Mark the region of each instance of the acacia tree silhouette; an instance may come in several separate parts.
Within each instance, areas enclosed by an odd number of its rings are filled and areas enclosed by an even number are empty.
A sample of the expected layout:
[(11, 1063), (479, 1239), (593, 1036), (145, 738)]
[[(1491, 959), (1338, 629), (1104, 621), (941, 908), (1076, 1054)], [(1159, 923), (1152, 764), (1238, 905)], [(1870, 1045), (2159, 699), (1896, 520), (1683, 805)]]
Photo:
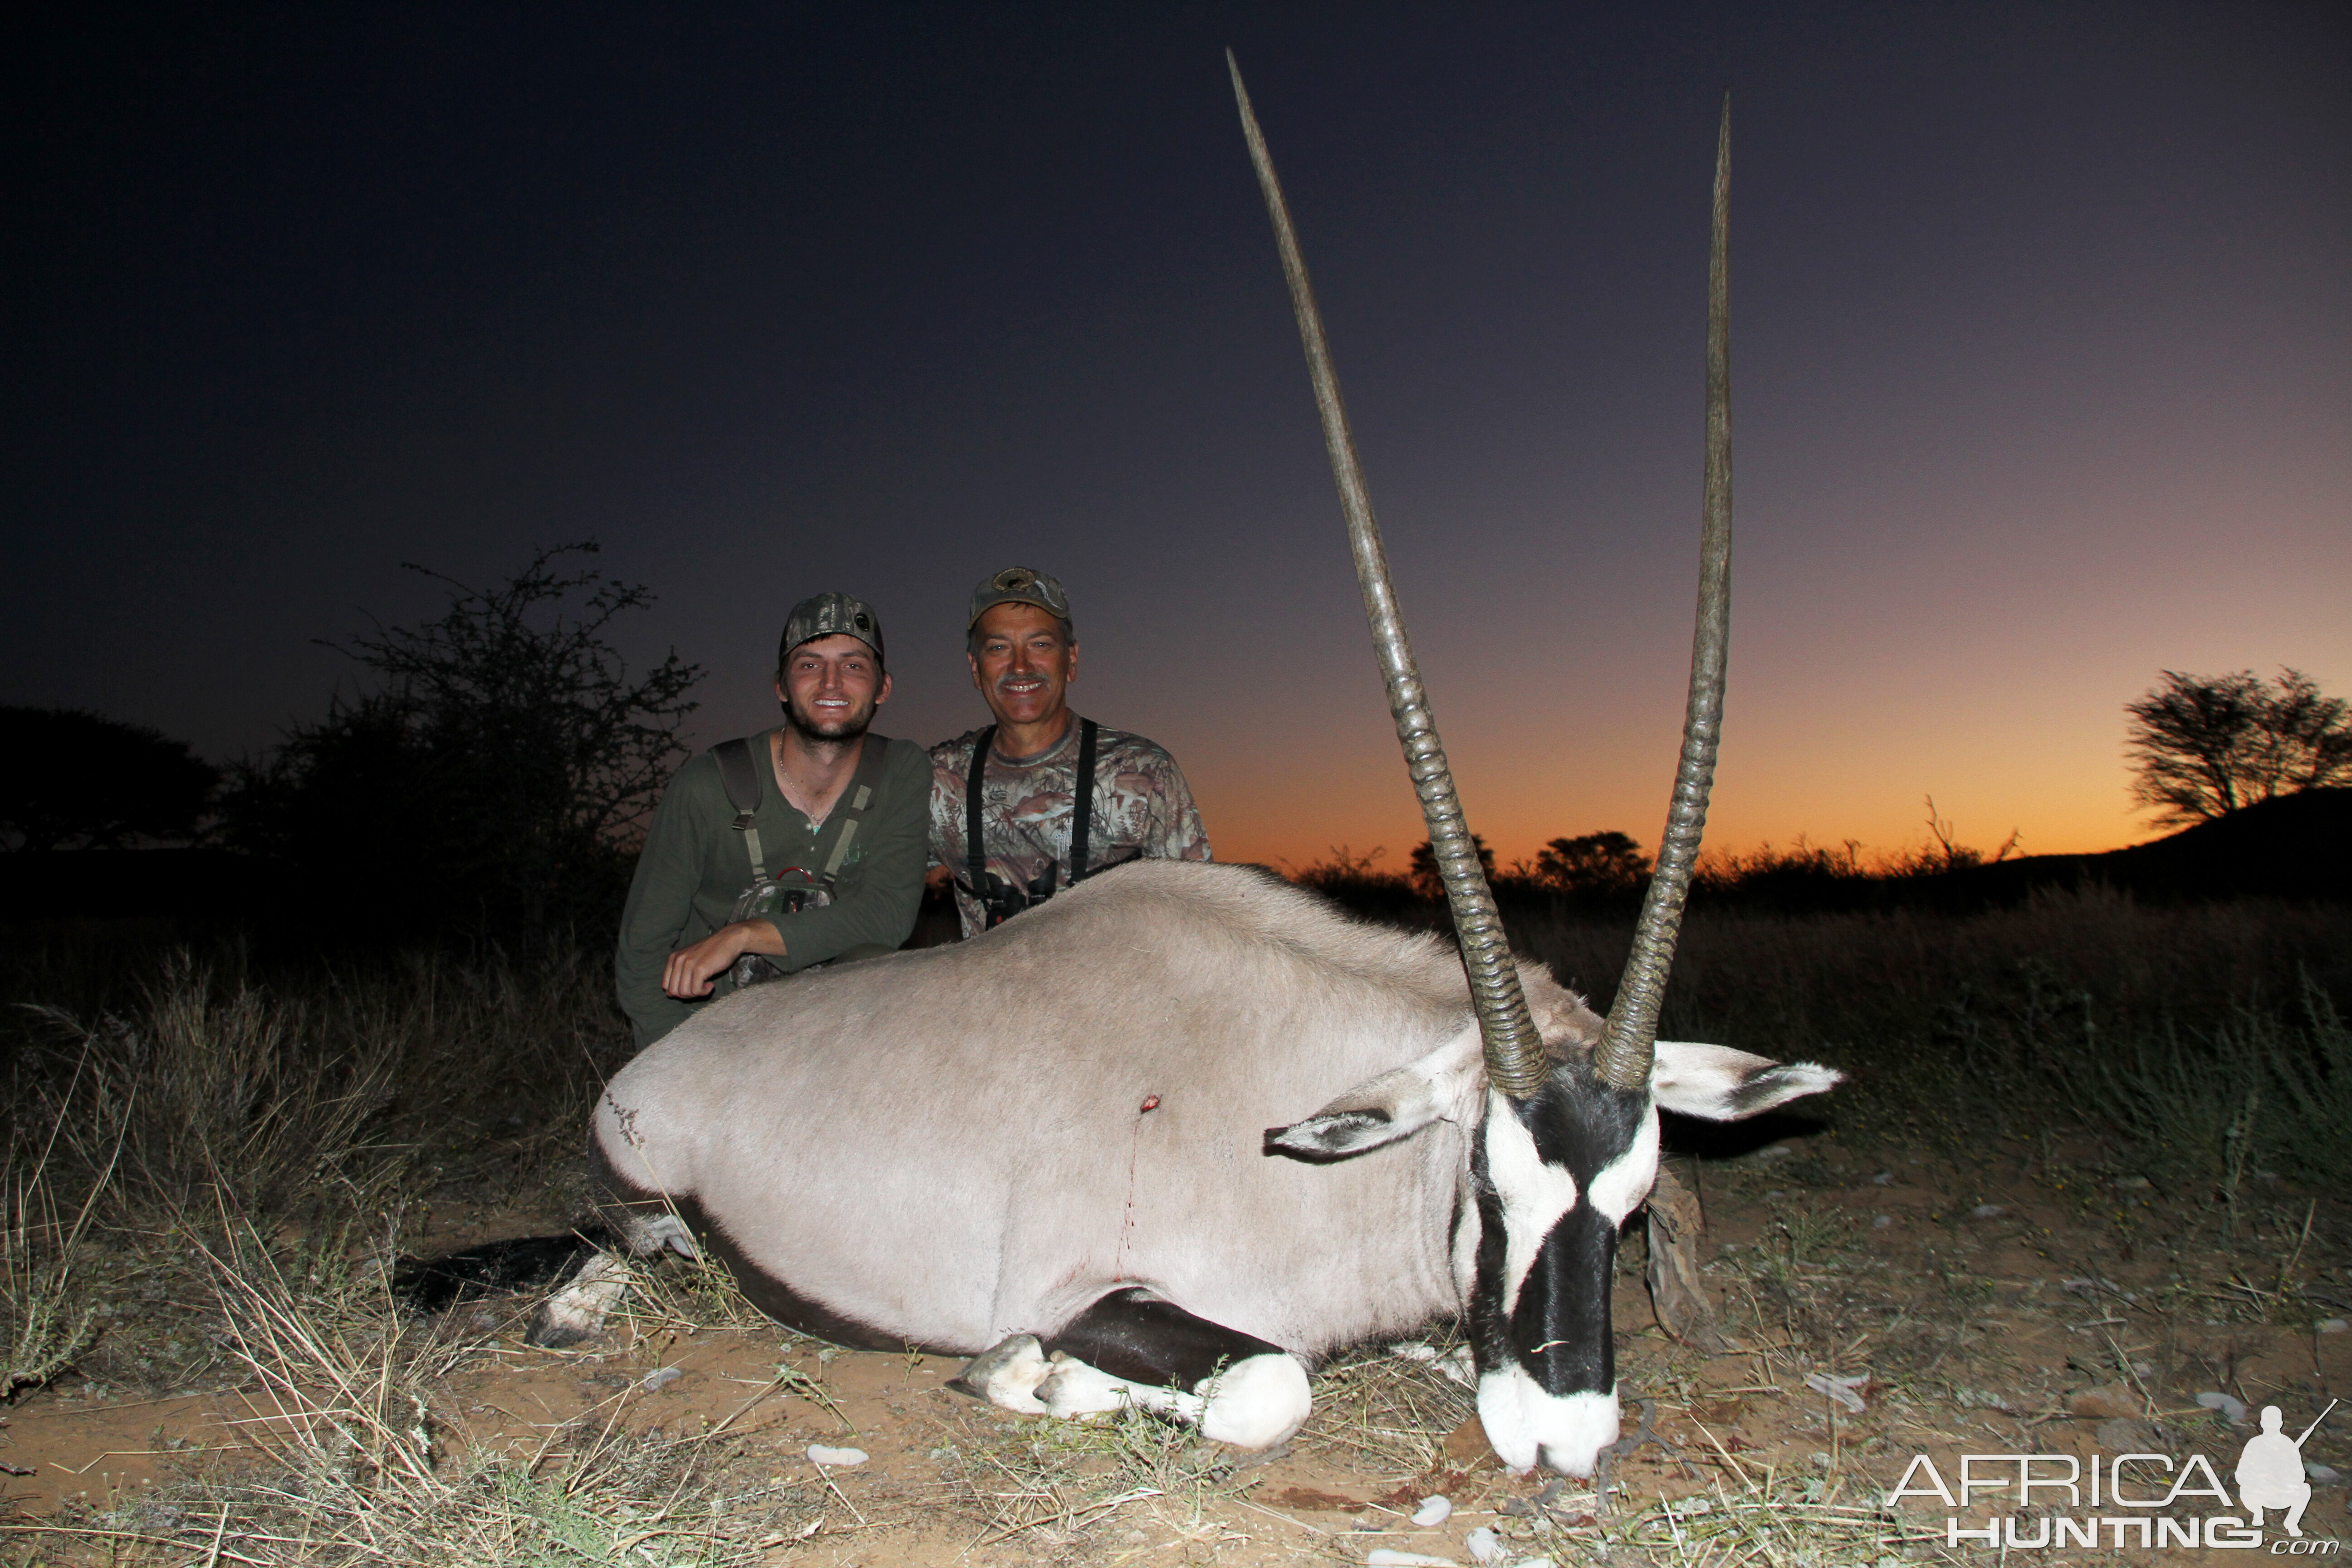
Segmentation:
[(383, 628), (334, 646), (381, 678), (372, 691), (332, 706), (325, 721), (295, 727), (271, 756), (242, 765), (225, 810), (231, 842), (303, 865), (316, 875), (365, 877), (374, 910), (394, 925), (462, 927), (534, 948), (562, 926), (596, 931), (616, 917), (629, 858), (656, 798), (687, 750), (676, 731), (698, 704), (688, 694), (704, 672), (674, 652), (635, 677), (606, 635), (615, 618), (654, 602), (646, 586), (615, 582), (564, 558), (597, 552), (593, 542), (541, 549), (514, 578), (483, 589), (410, 563), (451, 590), (446, 613), (415, 626)]
[(194, 838), (221, 777), (220, 770), (194, 756), (188, 744), (149, 729), (76, 710), (0, 706), (0, 847), (37, 851), (64, 848), (111, 848)]
[(1546, 886), (1562, 892), (1622, 892), (1637, 888), (1652, 868), (1649, 857), (1643, 854), (1638, 842), (1621, 831), (1611, 830), (1553, 839), (1538, 854), (1534, 879)]
[(2284, 667), (2276, 682), (2265, 681), (2247, 670), (2204, 678), (2165, 669), (2159, 685), (2125, 707), (2130, 721), (2126, 751), (2138, 774), (2132, 790), (2135, 802), (2153, 809), (2155, 826), (2185, 826), (2222, 816), (2245, 805), (2312, 788), (2352, 784), (2352, 723), (2344, 699), (2326, 697), (2307, 675)]

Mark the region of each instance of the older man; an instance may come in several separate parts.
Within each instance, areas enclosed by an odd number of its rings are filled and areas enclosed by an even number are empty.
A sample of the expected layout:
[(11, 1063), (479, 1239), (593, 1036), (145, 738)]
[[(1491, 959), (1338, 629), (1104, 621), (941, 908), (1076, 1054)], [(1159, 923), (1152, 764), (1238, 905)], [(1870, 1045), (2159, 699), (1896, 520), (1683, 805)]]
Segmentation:
[(967, 652), (973, 682), (994, 717), (992, 724), (931, 747), (929, 858), (953, 876), (963, 935), (971, 936), (1103, 869), (1139, 857), (1209, 860), (1211, 848), (1182, 773), (1169, 752), (1142, 736), (1097, 725), (1070, 710), (1066, 692), (1077, 675), (1078, 650), (1067, 596), (1055, 578), (1015, 566), (982, 581), (971, 595)]
[(786, 722), (764, 734), (723, 743), (683, 766), (659, 802), (632, 881), (616, 955), (616, 988), (641, 1047), (667, 1033), (713, 994), (826, 962), (866, 957), (899, 947), (911, 931), (921, 897), (929, 767), (918, 744), (869, 733), (872, 718), (891, 693), (879, 619), (866, 603), (831, 592), (804, 600), (791, 611), (781, 642), (775, 688)]

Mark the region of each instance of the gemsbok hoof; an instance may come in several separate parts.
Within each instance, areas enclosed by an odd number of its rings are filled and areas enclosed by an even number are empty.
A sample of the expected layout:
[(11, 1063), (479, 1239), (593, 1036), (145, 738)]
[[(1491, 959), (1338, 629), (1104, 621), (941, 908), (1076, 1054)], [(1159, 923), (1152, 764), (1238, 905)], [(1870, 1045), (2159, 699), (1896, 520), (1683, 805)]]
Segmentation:
[(633, 1272), (625, 1260), (602, 1252), (589, 1261), (571, 1282), (550, 1298), (526, 1338), (526, 1343), (543, 1348), (562, 1348), (579, 1342), (602, 1331), (605, 1319), (632, 1281)]
[(1028, 1415), (1046, 1415), (1046, 1407), (1035, 1395), (1050, 1367), (1041, 1342), (1035, 1335), (1020, 1334), (1009, 1338), (972, 1360), (946, 1385), (1008, 1410)]

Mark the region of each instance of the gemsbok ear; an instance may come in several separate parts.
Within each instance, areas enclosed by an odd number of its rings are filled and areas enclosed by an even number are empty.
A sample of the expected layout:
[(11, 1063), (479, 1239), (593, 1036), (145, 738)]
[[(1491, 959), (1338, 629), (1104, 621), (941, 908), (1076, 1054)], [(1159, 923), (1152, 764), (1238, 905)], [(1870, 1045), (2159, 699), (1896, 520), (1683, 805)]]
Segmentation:
[(1653, 1100), (1661, 1108), (1711, 1121), (1741, 1120), (1804, 1096), (1825, 1091), (1843, 1080), (1843, 1073), (1812, 1063), (1786, 1064), (1720, 1046), (1659, 1040), (1650, 1074)]
[(1350, 1089), (1300, 1122), (1265, 1130), (1263, 1152), (1313, 1163), (1329, 1163), (1350, 1158), (1405, 1139), (1438, 1120), (1465, 1121), (1481, 1100), (1486, 1079), (1481, 1035), (1475, 1026), (1409, 1065), (1375, 1077)]

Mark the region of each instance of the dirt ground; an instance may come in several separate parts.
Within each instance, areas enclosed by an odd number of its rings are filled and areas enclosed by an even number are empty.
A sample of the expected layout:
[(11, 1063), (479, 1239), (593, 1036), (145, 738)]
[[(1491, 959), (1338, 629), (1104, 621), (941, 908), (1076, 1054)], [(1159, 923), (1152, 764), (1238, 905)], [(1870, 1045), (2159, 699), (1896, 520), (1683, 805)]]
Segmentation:
[[(414, 1423), (438, 1474), (504, 1476), (501, 1506), (597, 1548), (511, 1560), (909, 1563), (1377, 1562), (1375, 1550), (1451, 1562), (1878, 1563), (1990, 1552), (1947, 1545), (1947, 1509), (1933, 1498), (1883, 1500), (1920, 1454), (1956, 1480), (1962, 1454), (2204, 1453), (2227, 1481), (2261, 1405), (2279, 1405), (2291, 1435), (2352, 1387), (2351, 1283), (2329, 1199), (2260, 1180), (2233, 1208), (2171, 1201), (2146, 1178), (2101, 1164), (2095, 1151), (2019, 1145), (1966, 1167), (1922, 1153), (1799, 1136), (1696, 1167), (1708, 1214), (1707, 1272), (1731, 1349), (1711, 1356), (1666, 1340), (1640, 1286), (1641, 1241), (1629, 1239), (1614, 1301), (1628, 1431), (1646, 1397), (1655, 1437), (1620, 1460), (1606, 1504), (1591, 1483), (1506, 1474), (1488, 1454), (1466, 1393), (1427, 1357), (1367, 1346), (1318, 1373), (1316, 1416), (1298, 1438), (1269, 1456), (1237, 1455), (1139, 1415), (1087, 1426), (1013, 1416), (947, 1389), (958, 1361), (839, 1351), (679, 1295), (622, 1315), (604, 1338), (563, 1352), (523, 1345), (530, 1302), (481, 1302), (455, 1313)], [(68, 1376), (0, 1412), (9, 1561), (93, 1562), (144, 1542), (172, 1563), (304, 1561), (247, 1515), (238, 1486), (283, 1467), (290, 1394), (263, 1379), (218, 1376), (207, 1391), (151, 1397)], [(2312, 1542), (2352, 1537), (2341, 1473), (2352, 1470), (2352, 1406), (2339, 1406), (2302, 1449), (2321, 1474), (2302, 1527)], [(548, 1215), (442, 1206), (427, 1241), (450, 1247), (548, 1227)], [(2221, 1550), (2029, 1552), (2045, 1561), (2228, 1559)], [(862, 1450), (863, 1462), (814, 1462), (812, 1447)], [(1847, 1379), (1857, 1411), (1820, 1388)], [(1450, 1348), (1444, 1324), (1422, 1343)]]

